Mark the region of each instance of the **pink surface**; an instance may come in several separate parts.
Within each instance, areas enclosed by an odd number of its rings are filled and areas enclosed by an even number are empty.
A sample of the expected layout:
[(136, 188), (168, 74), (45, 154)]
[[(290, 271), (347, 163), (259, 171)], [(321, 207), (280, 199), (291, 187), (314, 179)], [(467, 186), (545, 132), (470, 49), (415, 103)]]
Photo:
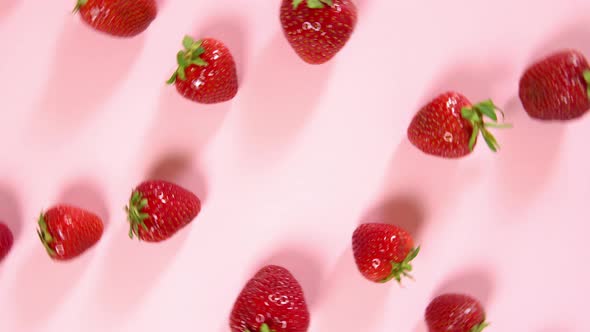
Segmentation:
[[(227, 331), (230, 308), (245, 281), (266, 262), (287, 266), (303, 284), (313, 317), (310, 331), (395, 331), (424, 332), (423, 311), (432, 297), (444, 291), (465, 291), (478, 297), (486, 307), (492, 331), (585, 332), (590, 325), (586, 297), (590, 294), (587, 243), (590, 157), (586, 156), (590, 117), (565, 125), (541, 123), (528, 119), (516, 98), (519, 74), (530, 61), (560, 47), (576, 47), (590, 56), (590, 3), (586, 0), (408, 1), (360, 0), (359, 25), (347, 47), (329, 64), (314, 67), (299, 61), (282, 37), (278, 19), (278, 0), (165, 1), (149, 31), (132, 40), (117, 40), (92, 31), (70, 14), (74, 0), (45, 1), (3, 0), (0, 5), (0, 110), (0, 218), (10, 224), (17, 234), (12, 253), (0, 266), (0, 332), (40, 331)], [(405, 140), (405, 130), (414, 112), (435, 94), (448, 89), (459, 89), (474, 101), (490, 97), (505, 110), (515, 129), (496, 132), (503, 150), (495, 156), (482, 145), (472, 156), (456, 162), (423, 156)], [(204, 198), (203, 211), (194, 223), (166, 244), (154, 245), (129, 241), (123, 208), (133, 186), (150, 175), (176, 180)], [(184, 33), (223, 39), (237, 58), (241, 87), (233, 102), (204, 107), (185, 100), (164, 83), (175, 67), (175, 56)], [(413, 232), (423, 249), (414, 264), (416, 283), (376, 285), (363, 279), (353, 263), (350, 236), (358, 223), (369, 218), (403, 224)], [(70, 265), (50, 262), (34, 231), (40, 210), (58, 202), (75, 203), (99, 213), (108, 222), (104, 237), (95, 248)]]

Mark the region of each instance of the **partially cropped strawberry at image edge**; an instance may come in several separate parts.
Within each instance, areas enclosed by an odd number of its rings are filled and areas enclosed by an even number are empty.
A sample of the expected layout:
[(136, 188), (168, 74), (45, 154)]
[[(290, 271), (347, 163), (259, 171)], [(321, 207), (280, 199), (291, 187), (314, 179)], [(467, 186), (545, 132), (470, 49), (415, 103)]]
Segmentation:
[(504, 114), (490, 99), (473, 105), (464, 95), (457, 92), (451, 91), (438, 96), (418, 111), (413, 118), (408, 128), (407, 135), (410, 142), (424, 153), (445, 158), (459, 158), (469, 155), (475, 148), (480, 133), (490, 149), (496, 153), (500, 146), (494, 136), (490, 133), (489, 128), (511, 128), (510, 124), (498, 124), (497, 110)]
[(166, 84), (175, 84), (177, 90), (183, 97), (196, 102), (204, 104), (214, 104), (228, 101), (234, 98), (238, 91), (238, 83), (237, 72), (235, 62), (229, 50), (221, 41), (211, 38), (206, 38), (199, 40), (195, 40), (189, 36), (185, 36), (182, 42), (184, 49), (179, 51), (176, 57), (178, 66)]
[(590, 110), (590, 66), (587, 60), (581, 52), (574, 50), (563, 50), (552, 54), (534, 63), (525, 70), (519, 82), (519, 97), (524, 109), (531, 118), (548, 121), (554, 120), (561, 121), (578, 119)]
[(102, 236), (104, 229), (103, 221), (95, 214), (86, 210), (70, 205), (57, 205), (44, 212), (39, 216), (38, 223), (38, 235), (50, 258), (61, 261), (72, 259), (82, 254), (97, 243)]
[(400, 284), (403, 277), (414, 279), (409, 273), (413, 268), (411, 263), (417, 256), (421, 247), (414, 247), (414, 242), (412, 237), (407, 231), (400, 227), (394, 225), (382, 223), (364, 223), (357, 227), (354, 232), (352, 237), (353, 253), (357, 267), (363, 276), (369, 280), (381, 283), (385, 283), (395, 279)]
[(306, 332), (310, 324), (310, 316), (305, 299), (302, 287), (291, 273), (283, 267), (275, 265), (267, 265), (260, 269), (245, 285), (236, 299), (230, 315), (230, 328), (232, 332)]
[(9, 227), (5, 224), (1, 222), (0, 223), (0, 262), (7, 256), (11, 249), (13, 244), (14, 238), (12, 232)]
[(357, 20), (357, 10), (355, 4), (349, 0), (282, 0), (280, 11), (280, 19), (284, 35), (296, 54), (304, 61), (309, 64), (322, 64), (331, 60), (348, 42), (355, 28)]
[(485, 316), (485, 312), (478, 300), (466, 294), (450, 293), (437, 296), (430, 302), (425, 311), (425, 320), (428, 326), (429, 332), (480, 332), (490, 325), (486, 320)]
[(113, 36), (122, 37), (133, 37), (145, 31), (157, 15), (157, 5), (155, 0), (78, 0), (73, 11), (74, 13), (79, 12), (82, 20), (95, 29)]
[(129, 233), (130, 238), (136, 237), (140, 240), (148, 242), (161, 242), (171, 237), (191, 222), (199, 213), (201, 209), (201, 201), (195, 194), (184, 188), (176, 184), (167, 181), (159, 180), (149, 180), (141, 183), (133, 190), (128, 204), (125, 209), (130, 226)]

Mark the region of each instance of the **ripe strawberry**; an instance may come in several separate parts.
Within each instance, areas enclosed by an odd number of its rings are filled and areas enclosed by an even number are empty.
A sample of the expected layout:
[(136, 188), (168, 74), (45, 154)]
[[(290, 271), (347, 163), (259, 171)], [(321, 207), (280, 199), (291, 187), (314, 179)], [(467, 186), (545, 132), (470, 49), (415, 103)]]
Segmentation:
[(185, 36), (183, 40), (184, 50), (177, 52), (177, 58), (178, 68), (167, 82), (169, 84), (175, 83), (177, 91), (185, 97), (196, 102), (206, 104), (210, 104), (224, 102), (230, 100), (237, 94), (238, 88), (238, 82), (235, 63), (233, 58), (228, 48), (221, 42), (211, 38), (195, 41), (189, 36)]
[(175, 184), (169, 182), (158, 180), (141, 182), (132, 192), (129, 204), (126, 208), (130, 225), (129, 235), (131, 239), (135, 235), (138, 239), (150, 242), (160, 242), (171, 237), (182, 228), (191, 222), (199, 214), (201, 207), (201, 203), (198, 197), (191, 192)]
[(352, 238), (353, 252), (356, 264), (359, 270), (364, 277), (371, 281), (384, 283), (394, 279), (401, 283), (402, 276), (412, 277), (407, 273), (412, 270), (411, 262), (419, 253), (419, 247), (414, 248), (414, 243), (411, 235), (403, 229), (395, 225), (379, 223), (366, 223), (357, 227), (353, 234)]
[(350, 38), (354, 30), (357, 20), (357, 8), (351, 0), (283, 0), (280, 11), (280, 18), (284, 34), (294, 50), (304, 61), (310, 64), (321, 64), (330, 60), (343, 48)]
[(481, 304), (475, 299), (467, 295), (459, 294), (443, 294), (433, 299), (428, 306), (425, 312), (425, 320), (428, 326), (430, 332), (480, 332), (489, 325), (485, 320), (485, 313)]
[(108, 34), (119, 37), (132, 37), (137, 35), (146, 30), (151, 23), (156, 18), (157, 12), (157, 6), (155, 0), (78, 0), (74, 12), (79, 12), (83, 21), (95, 29)]
[(63, 261), (72, 259), (80, 255), (97, 243), (102, 236), (104, 227), (101, 219), (95, 214), (80, 208), (68, 205), (58, 205), (48, 210), (40, 215), (38, 222), (39, 227), (38, 234), (47, 252), (52, 259)]
[(580, 52), (573, 50), (565, 50), (553, 54), (535, 63), (528, 68), (521, 78), (519, 88), (519, 96), (525, 110), (530, 117), (542, 120), (569, 120), (581, 117), (590, 109), (590, 67), (586, 59)]
[[(496, 140), (488, 130), (489, 127), (504, 128), (511, 126), (498, 124), (496, 112), (499, 108), (490, 100), (473, 105), (466, 97), (456, 92), (446, 92), (433, 100), (421, 109), (414, 117), (407, 131), (408, 138), (412, 144), (425, 153), (446, 158), (459, 158), (470, 154), (475, 146), (480, 132), (491, 150), (496, 152), (499, 146)], [(494, 123), (484, 122), (484, 116), (490, 118)]]
[(230, 318), (230, 328), (232, 332), (304, 332), (309, 329), (310, 317), (302, 289), (298, 282), (288, 270), (280, 266), (270, 265), (264, 267), (257, 272), (253, 278), (249, 280), (239, 295), (233, 307)]
[(0, 222), (0, 262), (5, 258), (11, 249), (13, 244), (13, 235), (11, 231), (8, 227), (8, 226), (3, 223)]

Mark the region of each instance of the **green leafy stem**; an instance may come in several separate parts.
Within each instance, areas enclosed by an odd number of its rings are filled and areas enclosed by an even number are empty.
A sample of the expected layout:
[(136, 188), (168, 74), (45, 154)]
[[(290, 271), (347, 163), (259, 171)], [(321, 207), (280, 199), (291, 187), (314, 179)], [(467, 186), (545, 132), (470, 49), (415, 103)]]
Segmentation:
[[(327, 6), (332, 7), (333, 5), (333, 0), (306, 0), (308, 8), (315, 9), (317, 9), (324, 8), (326, 4)], [(292, 5), (293, 5), (293, 9), (297, 9), (298, 7), (304, 0), (293, 0)]]
[[(463, 117), (470, 122), (473, 128), (473, 131), (469, 141), (469, 148), (472, 152), (480, 132), (490, 149), (495, 152), (500, 148), (499, 144), (493, 135), (489, 132), (488, 128), (511, 128), (511, 124), (499, 124), (496, 111), (500, 111), (503, 116), (503, 112), (494, 104), (492, 100), (487, 100), (469, 107), (462, 108), (461, 113)], [(484, 116), (492, 120), (492, 122), (484, 122)]]
[(590, 70), (586, 70), (583, 72), (583, 76), (587, 86), (587, 93), (589, 100), (590, 98)]
[(167, 84), (171, 84), (175, 82), (177, 78), (181, 80), (186, 80), (186, 68), (191, 65), (203, 66), (207, 66), (209, 64), (201, 58), (201, 55), (206, 52), (203, 46), (202, 47), (203, 41), (202, 40), (196, 41), (188, 35), (184, 37), (182, 42), (184, 49), (177, 53), (177, 60), (178, 66), (176, 70), (167, 82)]
[(128, 218), (130, 224), (129, 237), (132, 238), (135, 234), (139, 239), (139, 227), (141, 226), (145, 231), (149, 230), (145, 224), (145, 220), (150, 216), (146, 213), (142, 212), (143, 209), (148, 206), (148, 200), (142, 197), (141, 193), (135, 190), (130, 198), (129, 205), (125, 207)]
[(392, 268), (390, 274), (384, 279), (379, 282), (381, 283), (385, 283), (393, 279), (395, 279), (400, 284), (402, 276), (409, 278), (413, 280), (413, 277), (409, 273), (413, 268), (410, 262), (417, 257), (420, 250), (419, 246), (411, 250), (402, 262), (391, 262)]
[(52, 235), (50, 233), (43, 213), (41, 213), (39, 218), (38, 221), (39, 228), (37, 231), (38, 235), (48, 254), (52, 257), (56, 256), (56, 252), (51, 248), (50, 244), (53, 243), (54, 239)]
[(490, 324), (484, 321), (484, 322), (481, 323), (472, 327), (470, 331), (471, 332), (482, 332), (485, 328), (489, 326)]
[(73, 12), (74, 13), (78, 12), (81, 7), (87, 4), (88, 0), (77, 0), (76, 6), (74, 7)]
[[(265, 323), (264, 323), (260, 326), (259, 331), (260, 332), (276, 332), (273, 330), (271, 330), (269, 326)], [(251, 332), (251, 331), (247, 329), (243, 332)]]

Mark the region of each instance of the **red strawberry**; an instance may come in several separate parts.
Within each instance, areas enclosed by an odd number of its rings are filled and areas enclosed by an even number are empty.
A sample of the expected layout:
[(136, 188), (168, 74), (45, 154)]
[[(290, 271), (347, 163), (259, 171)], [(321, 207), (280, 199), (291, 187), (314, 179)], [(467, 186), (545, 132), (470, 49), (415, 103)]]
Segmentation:
[(302, 289), (298, 282), (288, 270), (280, 266), (270, 265), (264, 267), (257, 272), (253, 278), (249, 280), (239, 295), (233, 307), (230, 318), (230, 327), (232, 332), (304, 332), (309, 329), (310, 317)]
[(590, 67), (586, 59), (580, 52), (573, 50), (565, 50), (553, 54), (531, 65), (521, 77), (519, 89), (519, 96), (525, 110), (530, 117), (542, 120), (569, 120), (581, 117), (590, 109)]
[(0, 222), (0, 262), (5, 258), (11, 249), (13, 244), (13, 235), (10, 229), (5, 224)]
[(137, 35), (146, 30), (151, 23), (156, 18), (157, 12), (157, 6), (155, 0), (78, 0), (74, 12), (79, 11), (82, 20), (95, 29), (108, 34), (119, 37), (132, 37)]
[(425, 312), (425, 319), (430, 332), (480, 332), (489, 325), (485, 320), (485, 313), (481, 304), (475, 299), (467, 295), (459, 294), (443, 294), (433, 299), (428, 306)]
[(280, 18), (284, 34), (294, 50), (304, 61), (310, 64), (322, 64), (333, 58), (345, 45), (351, 37), (357, 21), (357, 8), (351, 0), (283, 0), (280, 12)]
[(210, 38), (206, 38), (195, 42), (190, 36), (185, 36), (183, 40), (184, 50), (177, 52), (177, 58), (178, 68), (167, 82), (169, 84), (175, 83), (177, 91), (185, 97), (196, 102), (207, 104), (219, 103), (231, 100), (237, 94), (238, 88), (238, 82), (235, 63), (233, 58), (228, 48), (220, 41)]
[(130, 225), (129, 237), (133, 238), (134, 234), (138, 239), (150, 242), (160, 242), (171, 237), (182, 228), (191, 222), (199, 214), (201, 207), (201, 203), (198, 197), (191, 192), (175, 184), (169, 182), (158, 180), (141, 182), (132, 192), (129, 204), (126, 208)]
[[(407, 131), (408, 138), (412, 144), (425, 153), (446, 158), (459, 158), (470, 154), (475, 146), (480, 132), (490, 149), (495, 152), (499, 147), (496, 140), (488, 130), (489, 127), (509, 127), (509, 125), (501, 125), (496, 123), (498, 119), (496, 113), (497, 108), (491, 100), (485, 101), (474, 105), (464, 96), (456, 92), (446, 92), (433, 100), (421, 109), (414, 117)], [(484, 116), (490, 118), (493, 122), (484, 122)]]
[(95, 214), (80, 208), (68, 205), (58, 205), (48, 210), (40, 215), (38, 222), (39, 227), (38, 234), (49, 255), (53, 259), (62, 261), (72, 259), (80, 255), (97, 243), (102, 236), (104, 227), (101, 219)]
[(411, 261), (418, 255), (419, 247), (414, 249), (414, 243), (411, 235), (403, 229), (395, 225), (379, 223), (366, 223), (357, 227), (353, 234), (352, 239), (353, 251), (356, 263), (359, 270), (364, 277), (372, 281), (384, 283), (394, 279), (401, 283), (401, 276), (412, 277), (407, 273), (412, 270)]

